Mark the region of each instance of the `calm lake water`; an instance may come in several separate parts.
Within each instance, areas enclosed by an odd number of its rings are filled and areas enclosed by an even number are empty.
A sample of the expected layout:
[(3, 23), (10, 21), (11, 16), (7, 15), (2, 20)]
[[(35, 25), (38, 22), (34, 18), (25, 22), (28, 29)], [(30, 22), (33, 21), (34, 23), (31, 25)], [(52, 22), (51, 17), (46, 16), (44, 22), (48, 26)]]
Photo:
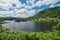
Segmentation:
[(31, 21), (23, 22), (19, 22), (11, 21), (8, 23), (2, 24), (2, 27), (8, 28), (12, 30), (13, 31), (20, 31), (33, 32), (43, 32), (49, 30), (50, 30), (52, 29), (53, 28), (47, 25), (45, 26), (46, 25), (38, 22), (29, 22)]

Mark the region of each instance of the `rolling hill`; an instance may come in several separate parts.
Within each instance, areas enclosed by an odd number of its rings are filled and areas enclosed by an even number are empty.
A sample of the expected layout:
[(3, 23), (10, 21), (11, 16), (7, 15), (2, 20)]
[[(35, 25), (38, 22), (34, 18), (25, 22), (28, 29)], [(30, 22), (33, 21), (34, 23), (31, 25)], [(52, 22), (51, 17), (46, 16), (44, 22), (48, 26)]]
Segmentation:
[(59, 7), (49, 8), (51, 9), (46, 9), (37, 13), (35, 16), (29, 18), (44, 18), (48, 17), (53, 18), (60, 18), (60, 5)]

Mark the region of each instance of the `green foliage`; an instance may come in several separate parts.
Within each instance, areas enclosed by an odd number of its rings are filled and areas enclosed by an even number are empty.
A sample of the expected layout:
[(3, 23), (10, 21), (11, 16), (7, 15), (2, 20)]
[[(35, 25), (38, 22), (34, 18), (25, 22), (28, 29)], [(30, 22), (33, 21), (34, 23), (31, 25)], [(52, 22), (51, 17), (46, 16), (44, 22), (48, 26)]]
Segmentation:
[(59, 30), (60, 32), (60, 22), (55, 26), (52, 28), (55, 30)]
[[(26, 32), (14, 32), (16, 31), (13, 32), (8, 29), (2, 28), (2, 25), (1, 24), (4, 23), (4, 20), (0, 20), (0, 36), (0, 40), (60, 40), (60, 7), (55, 7), (57, 8), (54, 8), (46, 10), (40, 12), (36, 15), (32, 17), (25, 19), (26, 20), (22, 19), (24, 21), (28, 20), (31, 21), (32, 21), (44, 23), (45, 25), (42, 26), (48, 26), (46, 25), (51, 26), (52, 26), (52, 31), (40, 32), (30, 32), (32, 33)], [(18, 21), (20, 20), (19, 18)], [(11, 17), (11, 19), (12, 19), (12, 18)]]
[(58, 7), (48, 9), (38, 12), (39, 13), (34, 16), (29, 18), (44, 18), (48, 17), (53, 18), (60, 18), (60, 6)]
[(31, 19), (32, 21), (39, 22), (56, 22), (60, 21), (60, 19), (56, 18), (52, 18), (46, 17), (48, 18), (35, 18)]
[(34, 33), (36, 32), (29, 33), (25, 32), (11, 32), (7, 33), (9, 32), (4, 32), (0, 33), (0, 40), (60, 40), (60, 31), (54, 30), (51, 32), (45, 32), (47, 33), (39, 32)]

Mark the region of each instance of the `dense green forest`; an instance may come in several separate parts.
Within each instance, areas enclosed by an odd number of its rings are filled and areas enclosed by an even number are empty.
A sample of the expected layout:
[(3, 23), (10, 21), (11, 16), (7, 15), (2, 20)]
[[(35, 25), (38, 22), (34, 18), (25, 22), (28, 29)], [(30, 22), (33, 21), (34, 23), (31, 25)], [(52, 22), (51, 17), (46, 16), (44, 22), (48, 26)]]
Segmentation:
[(6, 29), (1, 27), (3, 26), (1, 24), (5, 23), (7, 23), (3, 21), (5, 20), (0, 20), (0, 35), (0, 40), (60, 40), (60, 7), (54, 7), (56, 8), (47, 9), (40, 12), (37, 12), (39, 13), (34, 16), (26, 19), (27, 20), (36, 22), (47, 23), (47, 25), (50, 24), (52, 24), (49, 26), (53, 25), (52, 28), (52, 30), (51, 31), (41, 32), (29, 32), (31, 33), (27, 32), (21, 32), (13, 31), (15, 32), (11, 31), (9, 30), (11, 29)]

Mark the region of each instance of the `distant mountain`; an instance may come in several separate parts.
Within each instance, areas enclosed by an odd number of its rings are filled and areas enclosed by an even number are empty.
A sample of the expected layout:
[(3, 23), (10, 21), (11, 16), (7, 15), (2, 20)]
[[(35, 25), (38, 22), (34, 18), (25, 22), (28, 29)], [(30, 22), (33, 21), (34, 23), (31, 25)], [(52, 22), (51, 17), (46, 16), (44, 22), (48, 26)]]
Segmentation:
[(29, 18), (44, 18), (48, 17), (53, 18), (60, 18), (60, 6), (58, 7), (56, 7), (48, 9), (38, 12), (35, 16)]
[(0, 17), (0, 19), (7, 20), (13, 20), (18, 18), (12, 17)]
[(10, 17), (0, 17), (0, 20), (14, 20), (18, 22), (21, 21), (27, 21), (27, 18), (22, 18)]

